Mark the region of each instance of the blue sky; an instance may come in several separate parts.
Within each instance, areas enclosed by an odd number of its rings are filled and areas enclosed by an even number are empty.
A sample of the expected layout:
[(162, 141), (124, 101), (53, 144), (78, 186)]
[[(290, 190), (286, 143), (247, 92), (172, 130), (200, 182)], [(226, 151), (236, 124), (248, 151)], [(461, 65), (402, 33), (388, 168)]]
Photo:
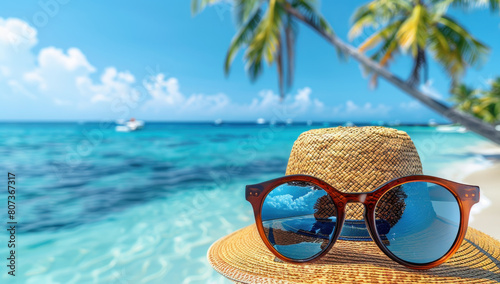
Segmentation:
[[(209, 8), (196, 17), (191, 17), (189, 1), (92, 1), (42, 0), (38, 1), (3, 1), (0, 6), (0, 120), (97, 120), (135, 117), (148, 120), (188, 121), (221, 119), (240, 121), (252, 121), (260, 117), (267, 119), (284, 119), (288, 117), (298, 120), (367, 122), (376, 120), (410, 122), (426, 122), (430, 119), (444, 121), (439, 115), (425, 108), (405, 94), (383, 81), (376, 90), (371, 90), (357, 63), (351, 59), (347, 62), (339, 61), (333, 48), (316, 34), (304, 26), (300, 27), (297, 48), (295, 83), (283, 105), (278, 102), (275, 66), (266, 69), (260, 79), (252, 85), (245, 73), (241, 52), (236, 59), (229, 77), (224, 76), (222, 67), (226, 49), (235, 31), (229, 4)], [(481, 69), (468, 71), (465, 81), (482, 87), (488, 79), (500, 74), (498, 67), (500, 60), (500, 15), (483, 10), (469, 12), (452, 11), (452, 15), (492, 49), (488, 61)], [(322, 1), (321, 11), (330, 22), (338, 35), (346, 40), (349, 27), (349, 19), (355, 8), (367, 1)], [(438, 65), (430, 64), (430, 84), (427, 89), (446, 101), (449, 82)], [(411, 61), (400, 57), (391, 67), (392, 71), (405, 78), (410, 73)], [(276, 114), (285, 107), (286, 113)]]

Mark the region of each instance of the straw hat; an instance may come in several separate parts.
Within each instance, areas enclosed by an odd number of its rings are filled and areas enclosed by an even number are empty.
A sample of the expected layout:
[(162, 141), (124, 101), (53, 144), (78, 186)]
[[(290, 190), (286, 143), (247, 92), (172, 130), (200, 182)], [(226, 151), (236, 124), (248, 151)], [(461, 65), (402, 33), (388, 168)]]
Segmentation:
[[(372, 240), (360, 238), (340, 238), (326, 255), (313, 263), (293, 264), (280, 261), (269, 251), (261, 239), (255, 225), (251, 225), (220, 239), (211, 246), (208, 252), (208, 260), (215, 270), (234, 282), (245, 283), (341, 283), (345, 282), (368, 283), (374, 282), (391, 283), (427, 283), (431, 282), (446, 283), (500, 283), (500, 242), (487, 235), (469, 227), (465, 238), (459, 250), (445, 263), (429, 270), (415, 270), (407, 268), (393, 261), (382, 252)], [(286, 175), (297, 174), (312, 175), (325, 181), (341, 191), (350, 192), (367, 192), (392, 179), (408, 175), (423, 174), (420, 159), (411, 139), (405, 132), (393, 129), (380, 127), (338, 127), (307, 131), (299, 136), (293, 146), (286, 171)], [(360, 220), (364, 209), (357, 204), (347, 209), (347, 219)], [(400, 209), (396, 196), (393, 205), (387, 207), (387, 213), (397, 219)]]

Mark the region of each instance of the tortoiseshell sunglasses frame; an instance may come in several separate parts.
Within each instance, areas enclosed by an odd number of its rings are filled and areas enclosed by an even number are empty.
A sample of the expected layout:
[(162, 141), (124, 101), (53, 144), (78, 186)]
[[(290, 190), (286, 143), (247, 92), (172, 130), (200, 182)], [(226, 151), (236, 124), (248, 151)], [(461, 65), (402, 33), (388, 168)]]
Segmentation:
[[(470, 211), (471, 207), (479, 201), (480, 190), (478, 186), (468, 185), (455, 182), (436, 177), (424, 175), (415, 175), (398, 178), (390, 181), (380, 186), (376, 189), (370, 192), (356, 193), (346, 193), (342, 192), (325, 182), (315, 177), (306, 175), (289, 175), (260, 183), (246, 186), (246, 200), (250, 202), (253, 208), (255, 217), (256, 225), (260, 236), (270, 251), (277, 257), (282, 260), (287, 262), (298, 263), (311, 262), (320, 258), (328, 252), (340, 236), (345, 219), (345, 207), (347, 203), (360, 203), (364, 205), (364, 219), (370, 235), (380, 249), (389, 257), (393, 260), (409, 268), (416, 269), (429, 269), (437, 266), (447, 261), (459, 248), (465, 236), (468, 225)], [(457, 200), (460, 211), (460, 225), (458, 234), (452, 246), (448, 252), (440, 258), (434, 261), (427, 263), (418, 263), (408, 262), (399, 258), (385, 247), (376, 229), (375, 216), (375, 212), (376, 204), (385, 193), (395, 187), (410, 182), (425, 182), (437, 184), (449, 190)], [(333, 237), (327, 247), (317, 255), (307, 259), (297, 260), (286, 257), (280, 254), (272, 245), (268, 240), (265, 234), (261, 214), (263, 203), (266, 197), (272, 190), (281, 185), (293, 181), (301, 181), (311, 183), (326, 191), (331, 197), (337, 209), (337, 224), (334, 232)]]

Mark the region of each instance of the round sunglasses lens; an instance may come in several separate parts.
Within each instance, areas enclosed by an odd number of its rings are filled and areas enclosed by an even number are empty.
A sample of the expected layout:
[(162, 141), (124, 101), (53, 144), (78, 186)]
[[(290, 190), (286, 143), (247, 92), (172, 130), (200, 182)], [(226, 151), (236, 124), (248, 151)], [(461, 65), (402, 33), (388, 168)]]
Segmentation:
[(454, 244), (459, 232), (461, 214), (458, 202), (452, 193), (444, 187), (430, 182), (410, 182), (395, 187), (386, 192), (377, 203), (375, 213), (377, 231), (385, 247), (397, 257), (407, 262), (418, 264), (426, 264), (437, 260), (446, 254)]
[(326, 191), (311, 183), (299, 181), (293, 181), (281, 185), (272, 190), (265, 198), (262, 208), (262, 222), (267, 239), (280, 254), (288, 258), (295, 260), (307, 260), (321, 253), (328, 245), (333, 236), (335, 230), (337, 210), (331, 198)]

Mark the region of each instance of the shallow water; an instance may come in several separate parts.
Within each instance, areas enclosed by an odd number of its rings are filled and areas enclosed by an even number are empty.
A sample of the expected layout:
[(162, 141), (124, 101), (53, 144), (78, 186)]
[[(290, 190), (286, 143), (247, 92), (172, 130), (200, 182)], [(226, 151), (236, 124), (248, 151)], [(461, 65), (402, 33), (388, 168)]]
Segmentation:
[[(131, 133), (118, 133), (110, 126), (93, 123), (5, 123), (0, 126), (0, 173), (15, 172), (17, 181), (18, 261), (16, 283), (227, 283), (206, 262), (206, 252), (211, 243), (223, 236), (254, 221), (250, 205), (244, 199), (244, 185), (258, 182), (283, 175), (293, 142), (301, 132), (323, 125), (311, 125), (276, 126), (245, 124), (224, 124), (219, 126), (197, 123), (149, 123), (144, 130)], [(425, 173), (450, 178), (457, 178), (456, 164), (475, 165), (479, 167), (488, 163), (485, 157), (471, 153), (472, 149), (486, 145), (485, 141), (475, 134), (439, 132), (430, 127), (398, 127), (408, 132), (414, 141), (421, 157)], [(0, 259), (7, 255), (7, 232), (1, 229), (0, 240)], [(1, 265), (0, 281), (13, 280), (7, 273), (6, 265)], [(1, 191), (0, 200), (6, 200), (6, 191)]]

